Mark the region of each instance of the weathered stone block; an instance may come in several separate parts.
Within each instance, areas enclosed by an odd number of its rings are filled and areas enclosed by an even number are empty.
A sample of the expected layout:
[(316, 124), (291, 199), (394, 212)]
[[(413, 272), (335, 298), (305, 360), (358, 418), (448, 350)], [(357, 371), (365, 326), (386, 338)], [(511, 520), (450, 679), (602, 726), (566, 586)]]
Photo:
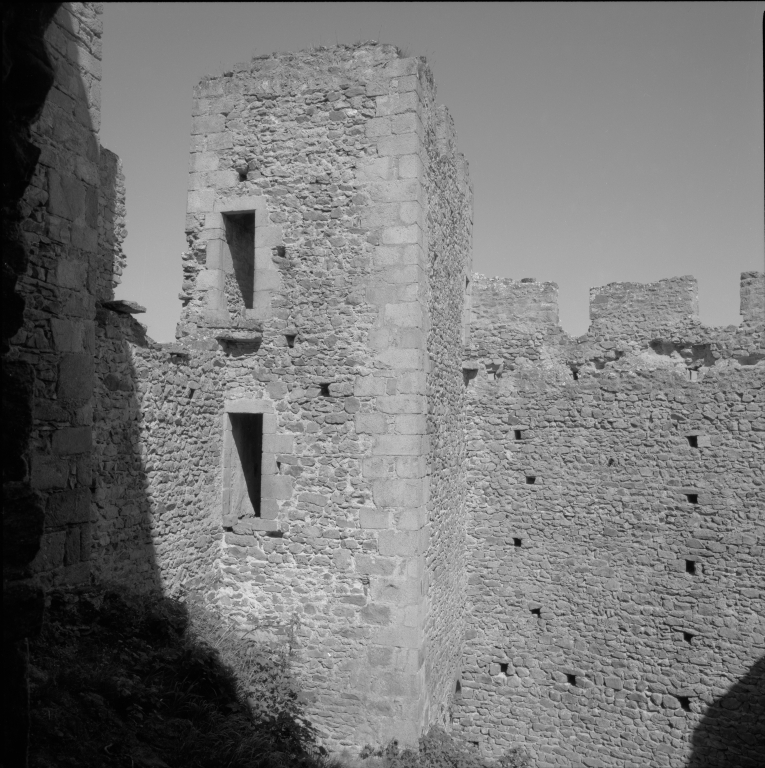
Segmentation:
[(384, 529), (389, 528), (390, 516), (389, 512), (372, 508), (362, 507), (359, 511), (359, 523), (362, 529)]
[(413, 224), (406, 226), (392, 226), (385, 227), (382, 231), (382, 242), (386, 245), (422, 244), (423, 240), (423, 232), (418, 224)]
[(424, 480), (403, 480), (398, 478), (393, 480), (377, 480), (373, 482), (373, 499), (377, 505), (385, 507), (418, 507), (427, 502)]
[(293, 487), (293, 479), (288, 476), (278, 475), (272, 476), (263, 476), (261, 480), (261, 494), (264, 499), (268, 499), (285, 500), (291, 498)]
[(400, 135), (382, 137), (377, 141), (378, 153), (381, 156), (387, 156), (392, 155), (401, 156), (415, 154), (419, 151), (420, 145), (420, 137), (415, 133), (400, 133)]
[(415, 456), (423, 454), (423, 439), (418, 435), (379, 435), (372, 450), (373, 455), (385, 455), (396, 456), (403, 455)]
[(381, 532), (378, 538), (378, 550), (381, 555), (390, 556), (410, 557), (422, 553), (422, 538), (419, 532), (396, 532), (387, 530)]
[(386, 417), (382, 414), (369, 414), (357, 413), (354, 418), (355, 428), (357, 433), (362, 434), (366, 433), (371, 434), (383, 434), (386, 430)]
[(52, 439), (52, 449), (54, 454), (59, 455), (75, 454), (88, 452), (93, 448), (91, 430), (91, 426), (82, 426), (61, 429), (54, 432)]

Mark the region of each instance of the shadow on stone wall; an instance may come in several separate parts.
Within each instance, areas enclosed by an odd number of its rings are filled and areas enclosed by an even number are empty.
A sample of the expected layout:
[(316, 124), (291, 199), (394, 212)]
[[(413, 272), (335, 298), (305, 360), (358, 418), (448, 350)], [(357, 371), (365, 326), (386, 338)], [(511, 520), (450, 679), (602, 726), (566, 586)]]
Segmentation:
[(692, 738), (692, 753), (687, 768), (761, 768), (765, 763), (765, 655), (750, 668), (745, 676), (714, 702), (695, 731)]

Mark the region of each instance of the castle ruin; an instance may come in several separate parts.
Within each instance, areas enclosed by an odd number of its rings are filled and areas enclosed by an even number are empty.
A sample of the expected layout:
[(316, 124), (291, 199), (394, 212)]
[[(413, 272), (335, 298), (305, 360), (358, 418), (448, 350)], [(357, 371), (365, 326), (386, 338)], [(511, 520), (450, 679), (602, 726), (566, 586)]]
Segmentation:
[(695, 280), (689, 277), (592, 289), (589, 333), (575, 340), (559, 329), (556, 284), (483, 277), (472, 272), (472, 189), (450, 116), (435, 100), (434, 80), (423, 58), (403, 58), (393, 46), (369, 43), (258, 57), (197, 85), (194, 95), (181, 315), (174, 344), (156, 344), (134, 317), (142, 308), (113, 296), (124, 266), (124, 182), (118, 158), (99, 145), (100, 13), (98, 4), (63, 4), (44, 35), (57, 79), (31, 134), (42, 153), (20, 208), (28, 263), (16, 285), (27, 306), (6, 356), (33, 411), (22, 463), (8, 488), (21, 511), (37, 508), (42, 534), (6, 570), (6, 579), (38, 606), (40, 589), (98, 579), (177, 594), (194, 590), (224, 608), (249, 638), (292, 638), (310, 717), (330, 748), (415, 739), (432, 724), (443, 725), (490, 755), (523, 743), (541, 766), (755, 766), (765, 760), (755, 688), (763, 685), (764, 609), (765, 275), (742, 274), (740, 326), (714, 329), (699, 324)]

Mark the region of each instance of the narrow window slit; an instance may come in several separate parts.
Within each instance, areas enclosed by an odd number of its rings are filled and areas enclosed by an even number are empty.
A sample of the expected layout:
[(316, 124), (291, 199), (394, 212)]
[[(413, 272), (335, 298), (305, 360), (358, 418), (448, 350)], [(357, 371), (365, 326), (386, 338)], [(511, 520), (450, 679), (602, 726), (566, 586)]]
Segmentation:
[(690, 701), (690, 697), (684, 696), (676, 696), (679, 702), (682, 709), (687, 712), (691, 712)]
[(513, 538), (513, 542), (514, 546), (520, 548), (522, 545), (522, 539), (520, 538)]
[(573, 686), (577, 686), (577, 680), (576, 675), (572, 674), (566, 674), (567, 680), (568, 683)]
[(694, 575), (697, 573), (696, 562), (691, 560), (685, 560), (685, 567), (686, 573)]
[(523, 431), (519, 429), (515, 429), (517, 430), (514, 430), (514, 436), (515, 440), (519, 441), (523, 439)]
[(455, 695), (459, 696), (460, 694), (461, 696), (462, 688), (460, 680), (456, 680), (455, 691)]
[(286, 337), (287, 344), (289, 348), (294, 348), (294, 346), (296, 338), (296, 334), (286, 334), (285, 339)]
[(691, 504), (698, 504), (698, 494), (694, 493), (687, 493), (689, 494), (685, 494), (688, 502)]
[(245, 309), (252, 309), (254, 298), (254, 252), (255, 218), (254, 212), (231, 212), (223, 215), (226, 240), (232, 261), (234, 273), (244, 305)]
[(232, 517), (238, 518), (251, 516), (261, 517), (261, 475), (263, 428), (263, 414), (230, 413), (229, 417), (237, 460), (231, 476), (231, 491)]

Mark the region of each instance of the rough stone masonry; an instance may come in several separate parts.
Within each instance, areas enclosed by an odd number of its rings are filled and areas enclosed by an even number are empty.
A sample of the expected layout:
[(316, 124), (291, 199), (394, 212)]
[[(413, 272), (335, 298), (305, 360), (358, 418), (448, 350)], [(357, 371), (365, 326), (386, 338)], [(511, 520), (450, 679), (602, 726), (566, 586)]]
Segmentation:
[(411, 743), (432, 723), (453, 729), (488, 755), (525, 743), (540, 766), (759, 765), (765, 757), (755, 735), (765, 638), (763, 622), (763, 413), (765, 278), (760, 272), (742, 275), (742, 325), (718, 330), (699, 325), (693, 278), (593, 288), (588, 336), (572, 340), (558, 327), (556, 285), (471, 274), (472, 193), (467, 168), (424, 59), (402, 57), (395, 47), (371, 43), (261, 57), (201, 82), (195, 90), (181, 316), (175, 344), (156, 345), (133, 316), (142, 308), (113, 298), (124, 263), (124, 184), (117, 158), (98, 145), (99, 5), (64, 4), (45, 37), (57, 69), (56, 87), (32, 133), (44, 153), (23, 205), (30, 266), (18, 289), (28, 299), (24, 326), (13, 339), (9, 356), (30, 363), (36, 376), (30, 483), (47, 507), (42, 545), (26, 576), (31, 585), (73, 584), (92, 577), (175, 594), (195, 589), (227, 609), (244, 637), (292, 642), (311, 717), (330, 748), (398, 740)]

